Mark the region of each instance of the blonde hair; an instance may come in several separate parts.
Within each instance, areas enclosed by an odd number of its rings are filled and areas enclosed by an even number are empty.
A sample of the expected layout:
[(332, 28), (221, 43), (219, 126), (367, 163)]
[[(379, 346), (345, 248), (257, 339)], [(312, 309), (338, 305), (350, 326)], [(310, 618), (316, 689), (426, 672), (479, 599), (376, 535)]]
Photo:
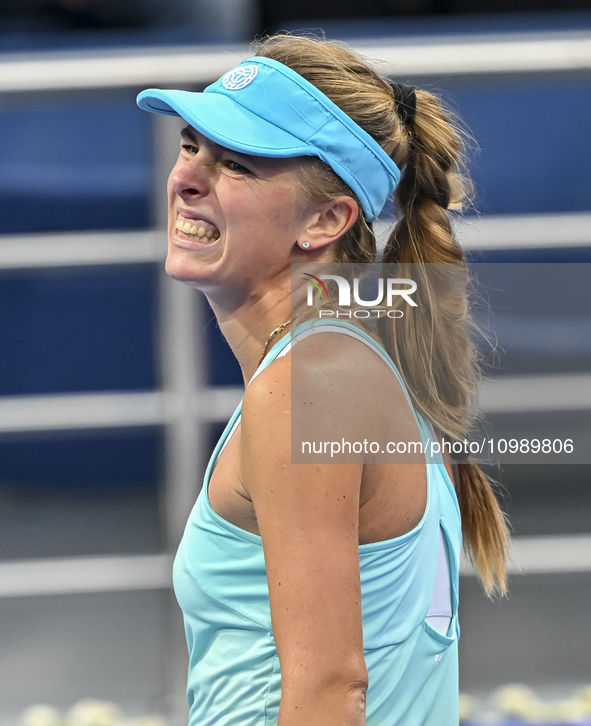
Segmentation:
[[(465, 139), (452, 113), (431, 92), (417, 89), (415, 118), (404, 126), (397, 111), (394, 92), (389, 83), (348, 47), (321, 39), (278, 34), (262, 40), (256, 53), (287, 65), (316, 86), (377, 141), (403, 171), (395, 196), (399, 220), (388, 240), (382, 256), (382, 264), (412, 265), (415, 279), (418, 271), (423, 278), (418, 290), (431, 314), (431, 324), (426, 327), (410, 315), (396, 320), (382, 316), (376, 324), (384, 346), (399, 369), (417, 409), (442, 432), (455, 439), (463, 439), (473, 427), (479, 368), (478, 351), (470, 335), (474, 324), (469, 309), (470, 278), (463, 251), (454, 237), (449, 210), (462, 211), (470, 199), (472, 186), (465, 169)], [(507, 592), (506, 563), (510, 541), (507, 520), (498, 503), (489, 480), (473, 460), (458, 462), (460, 503), (464, 544), (488, 595)], [(302, 192), (309, 202), (321, 204), (342, 195), (355, 196), (344, 182), (320, 158), (302, 158), (301, 172)], [(333, 244), (333, 263), (367, 263), (376, 261), (376, 239), (362, 212), (352, 228)], [(436, 267), (453, 269), (454, 284), (438, 279)], [(428, 263), (458, 263), (442, 266)]]

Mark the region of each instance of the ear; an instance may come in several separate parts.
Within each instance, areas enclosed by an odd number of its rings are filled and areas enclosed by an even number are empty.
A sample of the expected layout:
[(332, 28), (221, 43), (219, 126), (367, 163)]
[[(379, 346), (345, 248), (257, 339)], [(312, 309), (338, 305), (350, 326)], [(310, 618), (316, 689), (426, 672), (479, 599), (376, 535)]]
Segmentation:
[(327, 245), (344, 235), (353, 225), (356, 221), (360, 212), (357, 202), (349, 196), (342, 196), (323, 205), (312, 214), (298, 237), (297, 242), (309, 241), (311, 249), (318, 249)]

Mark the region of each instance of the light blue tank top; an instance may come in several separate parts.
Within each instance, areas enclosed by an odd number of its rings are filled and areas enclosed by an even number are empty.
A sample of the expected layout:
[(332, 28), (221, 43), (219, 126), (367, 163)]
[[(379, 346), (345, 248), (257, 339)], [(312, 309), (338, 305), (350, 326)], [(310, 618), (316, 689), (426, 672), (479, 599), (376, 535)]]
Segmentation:
[[(460, 513), (455, 491), (441, 458), (427, 458), (427, 505), (420, 523), (407, 534), (385, 541), (359, 545), (364, 651), (369, 678), (366, 711), (366, 726), (458, 726), (458, 617), (459, 558), (462, 544)], [(221, 450), (237, 426), (241, 411), (241, 403), (226, 427), (210, 459), (202, 489), (190, 515), (173, 566), (174, 591), (183, 613), (190, 660), (188, 676), (189, 726), (277, 726), (281, 690), (281, 671), (272, 631), (268, 586), (261, 538), (227, 521), (214, 511), (208, 499), (209, 480)], [(321, 321), (330, 325), (330, 332), (352, 332), (373, 347), (388, 362), (406, 390), (397, 369), (383, 348), (362, 330), (346, 321)], [(313, 323), (309, 320), (273, 346), (254, 376), (291, 347)], [(436, 440), (432, 426), (413, 409), (423, 443)], [(447, 635), (430, 626), (426, 616), (452, 615)], [(438, 612), (447, 585), (450, 613)], [(442, 577), (442, 560), (446, 567)]]

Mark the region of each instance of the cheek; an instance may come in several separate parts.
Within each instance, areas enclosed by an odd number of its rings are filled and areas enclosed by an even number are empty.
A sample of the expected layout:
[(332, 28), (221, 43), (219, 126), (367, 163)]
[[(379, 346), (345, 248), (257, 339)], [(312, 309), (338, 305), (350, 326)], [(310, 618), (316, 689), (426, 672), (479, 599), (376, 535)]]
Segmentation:
[(273, 256), (277, 250), (284, 248), (287, 240), (295, 239), (294, 227), (291, 219), (284, 209), (272, 205), (262, 204), (255, 204), (253, 209), (249, 210), (247, 215), (243, 215), (240, 230), (244, 233), (241, 237), (246, 248), (258, 250), (257, 254), (265, 257), (269, 255)]
[(275, 235), (282, 233), (291, 237), (299, 219), (298, 211), (294, 202), (294, 195), (290, 188), (277, 190), (270, 194), (255, 198), (250, 208), (249, 216), (252, 222), (266, 228)]

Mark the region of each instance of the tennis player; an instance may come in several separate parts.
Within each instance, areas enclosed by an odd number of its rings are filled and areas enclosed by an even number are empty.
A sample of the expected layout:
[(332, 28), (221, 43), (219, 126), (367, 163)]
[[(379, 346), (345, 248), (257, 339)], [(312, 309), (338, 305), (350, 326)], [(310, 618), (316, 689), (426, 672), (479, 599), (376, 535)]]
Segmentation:
[[(462, 250), (452, 235), (450, 211), (462, 209), (470, 183), (462, 173), (463, 139), (434, 94), (389, 81), (344, 45), (301, 37), (275, 36), (263, 41), (255, 54), (200, 93), (149, 89), (137, 97), (141, 109), (183, 117), (180, 154), (169, 178), (168, 275), (203, 291), (244, 374), (246, 393), (214, 451), (174, 562), (174, 588), (184, 616), (190, 659), (188, 685), (191, 726), (455, 726), (458, 722), (458, 565), (462, 544), (473, 558), (487, 593), (506, 590), (507, 526), (491, 488), (478, 466), (463, 452), (454, 471), (448, 452), (412, 463), (380, 464), (366, 454), (353, 462), (292, 464), (291, 423), (295, 402), (330, 413), (333, 421), (353, 421), (351, 403), (371, 406), (372, 419), (383, 433), (421, 442), (464, 439), (469, 431), (476, 368), (466, 293), (467, 273)], [(291, 311), (291, 264), (371, 263), (377, 261), (373, 224), (390, 198), (396, 201), (398, 222), (384, 249), (382, 262), (426, 266), (430, 263), (454, 264), (463, 284), (416, 292), (432, 302), (430, 325), (418, 325), (413, 315), (364, 321), (327, 317), (315, 322)], [(292, 395), (292, 359), (300, 349), (298, 376), (307, 393)]]

